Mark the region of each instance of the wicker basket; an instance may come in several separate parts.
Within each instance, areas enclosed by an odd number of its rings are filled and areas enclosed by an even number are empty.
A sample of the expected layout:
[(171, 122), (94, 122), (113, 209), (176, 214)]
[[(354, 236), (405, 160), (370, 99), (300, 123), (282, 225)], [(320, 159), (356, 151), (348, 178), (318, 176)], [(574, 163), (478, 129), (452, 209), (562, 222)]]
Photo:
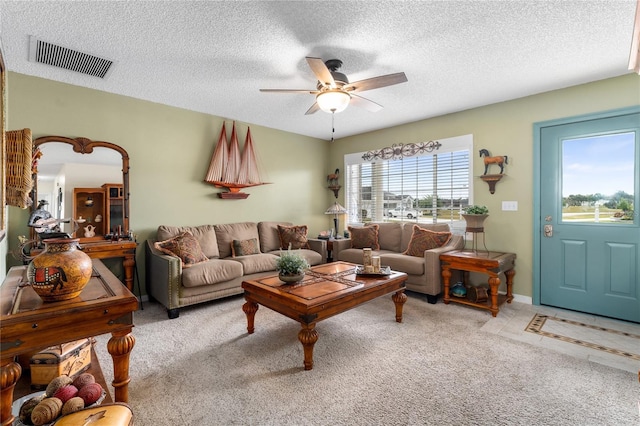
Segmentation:
[(31, 205), (30, 193), (33, 187), (32, 172), (32, 136), (30, 128), (21, 130), (9, 131), (6, 132), (6, 201), (7, 205), (14, 206), (25, 209)]

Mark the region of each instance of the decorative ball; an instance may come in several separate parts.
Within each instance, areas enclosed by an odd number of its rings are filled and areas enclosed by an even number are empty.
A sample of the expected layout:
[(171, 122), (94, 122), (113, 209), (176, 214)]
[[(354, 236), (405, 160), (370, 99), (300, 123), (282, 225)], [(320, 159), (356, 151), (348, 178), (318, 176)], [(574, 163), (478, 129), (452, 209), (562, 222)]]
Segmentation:
[(71, 398), (65, 402), (62, 408), (61, 413), (63, 415), (69, 414), (80, 410), (84, 408), (85, 404), (83, 399), (77, 396)]
[(101, 385), (97, 383), (89, 383), (82, 387), (78, 392), (78, 396), (84, 400), (85, 406), (89, 406), (91, 404), (95, 403), (102, 395), (103, 390)]
[(71, 385), (67, 385), (60, 388), (55, 392), (53, 396), (59, 399), (63, 402), (63, 404), (78, 394), (78, 390), (75, 385), (69, 384)]
[(21, 405), (19, 412), (19, 418), (21, 422), (25, 425), (33, 425), (33, 422), (31, 420), (31, 415), (35, 407), (44, 399), (45, 395), (43, 393), (42, 395), (30, 398)]
[(40, 426), (52, 422), (60, 415), (63, 403), (60, 399), (53, 397), (43, 399), (33, 410), (31, 416), (31, 420), (35, 426)]
[(64, 386), (72, 384), (72, 379), (66, 375), (62, 375), (53, 379), (48, 385), (45, 392), (46, 397), (52, 397), (58, 389)]
[(74, 379), (72, 384), (79, 390), (80, 389), (87, 384), (91, 383), (95, 383), (95, 378), (92, 374), (88, 373), (83, 373)]

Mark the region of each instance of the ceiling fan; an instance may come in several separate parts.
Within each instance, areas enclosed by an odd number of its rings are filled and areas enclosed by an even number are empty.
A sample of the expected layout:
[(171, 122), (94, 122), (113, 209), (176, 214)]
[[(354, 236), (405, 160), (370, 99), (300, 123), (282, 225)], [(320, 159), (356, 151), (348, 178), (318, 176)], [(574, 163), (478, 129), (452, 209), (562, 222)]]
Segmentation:
[(377, 103), (358, 95), (357, 93), (402, 83), (408, 81), (403, 72), (379, 76), (350, 83), (346, 75), (338, 71), (342, 65), (342, 61), (338, 59), (332, 59), (325, 61), (319, 58), (311, 57), (306, 57), (307, 62), (318, 80), (315, 90), (267, 89), (259, 89), (263, 92), (294, 93), (305, 93), (316, 95), (316, 102), (306, 111), (306, 115), (312, 114), (320, 110), (330, 113), (342, 112), (351, 103), (356, 106), (361, 107), (373, 112), (379, 111), (383, 107)]

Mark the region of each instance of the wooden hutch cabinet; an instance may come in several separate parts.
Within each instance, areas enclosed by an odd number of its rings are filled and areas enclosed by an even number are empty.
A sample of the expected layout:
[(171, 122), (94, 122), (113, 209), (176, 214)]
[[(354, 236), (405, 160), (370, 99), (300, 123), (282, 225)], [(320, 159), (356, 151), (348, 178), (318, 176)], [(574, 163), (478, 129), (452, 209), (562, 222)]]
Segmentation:
[(103, 188), (74, 188), (73, 207), (73, 218), (80, 221), (85, 220), (83, 223), (79, 223), (79, 227), (76, 233), (76, 237), (85, 238), (85, 229), (91, 226), (95, 227), (94, 231), (95, 235), (90, 239), (103, 240), (106, 233), (105, 220), (105, 193)]
[[(128, 231), (128, 221), (124, 213), (124, 197), (122, 184), (116, 184), (108, 183), (99, 188), (75, 188), (73, 200), (73, 216), (75, 220), (86, 220), (80, 224), (75, 236), (89, 241), (94, 240), (104, 240), (105, 235), (113, 233), (117, 231), (123, 233)], [(93, 237), (85, 237), (85, 229), (91, 226), (95, 227)]]
[(101, 186), (105, 190), (106, 202), (105, 210), (106, 216), (106, 229), (107, 233), (114, 233), (118, 231), (121, 233), (129, 231), (128, 220), (125, 216), (124, 211), (124, 192), (122, 184), (107, 183)]

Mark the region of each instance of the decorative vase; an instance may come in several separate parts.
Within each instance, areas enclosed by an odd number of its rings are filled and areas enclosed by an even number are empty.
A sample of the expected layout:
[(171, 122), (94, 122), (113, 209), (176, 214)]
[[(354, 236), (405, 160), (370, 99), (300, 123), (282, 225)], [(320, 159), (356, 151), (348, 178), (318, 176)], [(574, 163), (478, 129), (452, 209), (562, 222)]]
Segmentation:
[(305, 275), (303, 271), (302, 273), (298, 274), (284, 274), (280, 273), (278, 278), (282, 281), (286, 283), (293, 283), (301, 281), (304, 277)]
[(89, 281), (92, 274), (92, 259), (78, 248), (79, 239), (63, 239), (44, 239), (45, 248), (43, 252), (32, 259), (27, 268), (27, 275), (30, 284), (37, 294), (46, 302), (52, 302), (70, 299), (78, 296)]
[(484, 228), (483, 224), (485, 220), (489, 215), (487, 214), (461, 214), (465, 220), (467, 225), (466, 228), (466, 232), (472, 232), (476, 233), (480, 232), (484, 232)]

